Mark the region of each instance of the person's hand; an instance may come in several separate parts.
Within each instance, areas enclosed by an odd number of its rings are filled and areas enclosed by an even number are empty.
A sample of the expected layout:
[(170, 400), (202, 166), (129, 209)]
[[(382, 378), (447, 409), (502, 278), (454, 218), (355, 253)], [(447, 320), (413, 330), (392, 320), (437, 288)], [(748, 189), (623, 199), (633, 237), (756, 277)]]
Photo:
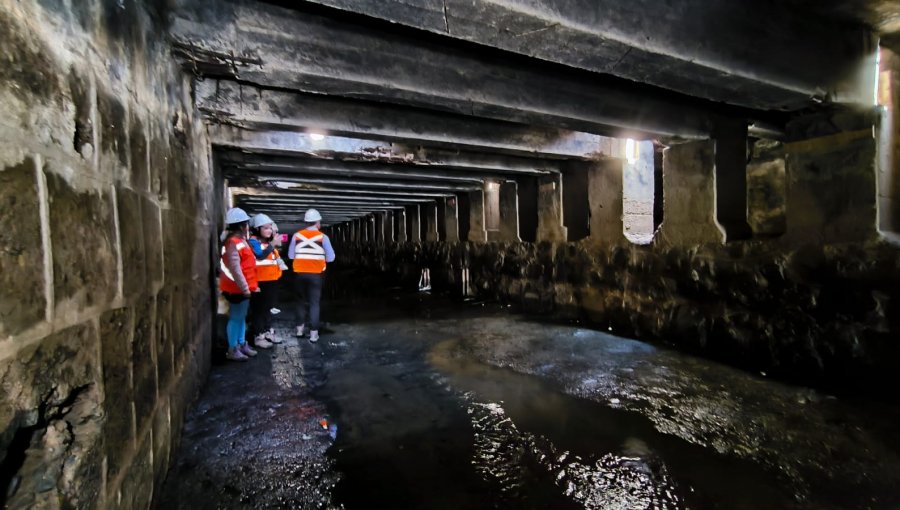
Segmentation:
[(244, 292), (243, 291), (243, 295), (246, 299), (247, 298), (251, 297), (251, 294), (249, 290)]
[(259, 288), (256, 289), (251, 292), (257, 293), (261, 292), (261, 289)]

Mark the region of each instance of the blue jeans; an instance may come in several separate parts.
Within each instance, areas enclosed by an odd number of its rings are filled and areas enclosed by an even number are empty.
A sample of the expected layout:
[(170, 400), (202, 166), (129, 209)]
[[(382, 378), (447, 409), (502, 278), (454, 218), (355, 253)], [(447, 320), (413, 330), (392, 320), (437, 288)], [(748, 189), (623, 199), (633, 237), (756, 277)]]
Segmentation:
[(246, 319), (250, 303), (250, 299), (245, 299), (238, 303), (230, 303), (229, 316), (227, 327), (228, 346), (230, 350), (245, 342), (246, 326)]
[(307, 318), (311, 330), (318, 331), (320, 318), (320, 306), (321, 296), (324, 279), (324, 274), (320, 273), (295, 273), (295, 282), (297, 294), (300, 299), (299, 321), (299, 325), (307, 323)]

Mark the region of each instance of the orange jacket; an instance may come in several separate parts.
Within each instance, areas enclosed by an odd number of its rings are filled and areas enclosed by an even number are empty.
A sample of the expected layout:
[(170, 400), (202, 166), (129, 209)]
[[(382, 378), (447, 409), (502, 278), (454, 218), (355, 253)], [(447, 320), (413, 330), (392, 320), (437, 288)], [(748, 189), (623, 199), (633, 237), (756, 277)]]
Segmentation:
[(305, 229), (294, 234), (295, 243), (293, 265), (293, 271), (296, 273), (322, 273), (326, 270), (325, 251), (323, 244), (324, 235), (317, 230)]
[(235, 280), (225, 261), (226, 249), (229, 244), (233, 244), (240, 255), (240, 261), (241, 271), (246, 281), (251, 292), (258, 290), (256, 264), (256, 260), (252, 250), (247, 241), (235, 236), (230, 236), (225, 242), (220, 260), (220, 275), (219, 282), (221, 291), (226, 293), (235, 294), (243, 294)]
[[(274, 249), (266, 258), (261, 260), (257, 259), (256, 264), (257, 278), (259, 282), (274, 281), (280, 279), (282, 275), (282, 271), (278, 263), (280, 256), (278, 250)], [(268, 247), (268, 243), (260, 241), (260, 245), (264, 251)]]

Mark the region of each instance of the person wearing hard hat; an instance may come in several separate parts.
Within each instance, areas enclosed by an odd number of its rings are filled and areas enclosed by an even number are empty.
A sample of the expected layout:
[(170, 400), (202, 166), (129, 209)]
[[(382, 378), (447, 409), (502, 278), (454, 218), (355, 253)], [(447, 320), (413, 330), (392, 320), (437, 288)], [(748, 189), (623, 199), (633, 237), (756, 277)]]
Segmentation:
[(325, 271), (327, 264), (335, 260), (335, 254), (328, 237), (320, 231), (322, 217), (316, 209), (308, 209), (303, 217), (306, 227), (295, 233), (290, 243), (288, 255), (293, 261), (293, 268), (297, 291), (301, 301), (300, 312), (300, 323), (296, 328), (296, 335), (300, 337), (304, 336), (308, 320), (310, 342), (318, 342), (319, 334), (320, 303)]
[(275, 334), (274, 330), (271, 326), (271, 310), (274, 306), (278, 291), (277, 282), (282, 277), (282, 272), (280, 255), (276, 247), (274, 223), (266, 214), (256, 214), (250, 222), (251, 234), (249, 242), (256, 259), (257, 276), (260, 292), (252, 294), (250, 305), (250, 333), (256, 347), (266, 349), (282, 341)]
[(246, 343), (246, 321), (251, 293), (258, 291), (256, 259), (248, 242), (249, 226), (250, 218), (245, 211), (239, 208), (233, 208), (227, 211), (225, 220), (226, 228), (220, 263), (220, 289), (226, 300), (230, 303), (227, 333), (229, 347), (226, 358), (236, 361), (245, 361), (258, 353)]

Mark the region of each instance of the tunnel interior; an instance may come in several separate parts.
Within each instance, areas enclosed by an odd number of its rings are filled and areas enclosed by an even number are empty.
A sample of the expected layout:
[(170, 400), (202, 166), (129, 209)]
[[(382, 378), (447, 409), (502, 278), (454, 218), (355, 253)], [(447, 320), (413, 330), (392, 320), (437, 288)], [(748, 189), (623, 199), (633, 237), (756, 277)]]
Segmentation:
[[(897, 155), (898, 8), (886, 0), (808, 2), (467, 0), (412, 3), (401, 0), (147, 0), (9, 0), (0, 5), (1, 104), (0, 227), (0, 346), (0, 506), (11, 508), (134, 508), (183, 506), (178, 490), (195, 494), (194, 505), (359, 506), (389, 493), (413, 507), (431, 507), (429, 477), (447, 459), (447, 507), (738, 507), (850, 508), (899, 504), (891, 492), (899, 450), (886, 432), (896, 411), (895, 375), (900, 369), (900, 161)], [(225, 211), (235, 207), (269, 216), (288, 237), (304, 227), (303, 213), (315, 207), (337, 255), (326, 285), (326, 335), (317, 347), (290, 336), (297, 304), (289, 268), (280, 286), (283, 314), (274, 323), (289, 340), (242, 368), (222, 361), (218, 282)], [(270, 413), (303, 462), (294, 481), (261, 493), (238, 484), (205, 501), (204, 485), (180, 486), (173, 473), (190, 473), (193, 440), (216, 452), (215, 433), (200, 411), (220, 408), (213, 389), (243, 376), (270, 386), (239, 402), (260, 421)], [(413, 411), (370, 391), (357, 412), (340, 402), (366, 383), (361, 372), (390, 387), (401, 376), (383, 367), (412, 367), (405, 398), (434, 404), (398, 431), (421, 433), (426, 448), (404, 452), (382, 413)], [(378, 472), (353, 469), (387, 453), (418, 491), (376, 493)], [(826, 451), (800, 448), (789, 436), (802, 428), (791, 402), (800, 402)], [(346, 436), (315, 429), (326, 414), (350, 425)], [(467, 470), (477, 454), (508, 460), (497, 469)], [(544, 422), (556, 411), (592, 426), (553, 427)], [(235, 448), (235, 457), (268, 452), (269, 442)], [(379, 440), (351, 442), (370, 419)], [(645, 491), (614, 500), (632, 476)], [(836, 458), (848, 459), (845, 470), (813, 471)], [(740, 487), (718, 477), (717, 467), (748, 482)], [(590, 441), (591, 431), (606, 426), (617, 432)], [(544, 410), (530, 405), (526, 396), (551, 402)], [(223, 461), (217, 469), (257, 469)], [(694, 472), (682, 460), (704, 458)]]

